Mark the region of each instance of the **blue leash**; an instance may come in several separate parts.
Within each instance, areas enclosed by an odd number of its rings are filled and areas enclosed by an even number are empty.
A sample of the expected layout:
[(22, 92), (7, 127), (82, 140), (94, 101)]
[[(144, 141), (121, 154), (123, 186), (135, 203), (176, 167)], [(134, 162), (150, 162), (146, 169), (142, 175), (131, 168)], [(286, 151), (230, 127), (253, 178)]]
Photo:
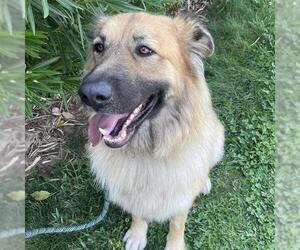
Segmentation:
[(24, 228), (18, 228), (5, 231), (0, 233), (0, 239), (6, 238), (9, 237), (20, 234), (25, 234), (25, 238), (29, 238), (33, 237), (37, 235), (43, 234), (64, 233), (80, 231), (94, 226), (103, 220), (107, 213), (109, 208), (109, 198), (108, 191), (106, 191), (105, 194), (103, 206), (101, 211), (99, 215), (95, 218), (87, 223), (70, 226), (54, 227), (40, 228), (34, 229), (27, 231), (26, 232)]

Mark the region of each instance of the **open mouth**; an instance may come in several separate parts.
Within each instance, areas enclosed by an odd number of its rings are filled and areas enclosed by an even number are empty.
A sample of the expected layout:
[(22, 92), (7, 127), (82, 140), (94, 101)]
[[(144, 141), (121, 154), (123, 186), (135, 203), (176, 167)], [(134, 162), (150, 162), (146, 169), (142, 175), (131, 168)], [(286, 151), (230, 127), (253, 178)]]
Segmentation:
[(155, 110), (157, 110), (158, 105), (160, 102), (160, 95), (154, 94), (149, 97), (146, 101), (142, 103), (134, 109), (131, 113), (117, 114), (107, 114), (97, 113), (91, 118), (89, 122), (88, 133), (89, 140), (92, 145), (93, 146), (97, 145), (102, 138), (107, 146), (114, 148), (118, 148), (124, 146), (131, 138), (135, 132), (145, 119), (149, 118), (151, 114), (153, 114)]

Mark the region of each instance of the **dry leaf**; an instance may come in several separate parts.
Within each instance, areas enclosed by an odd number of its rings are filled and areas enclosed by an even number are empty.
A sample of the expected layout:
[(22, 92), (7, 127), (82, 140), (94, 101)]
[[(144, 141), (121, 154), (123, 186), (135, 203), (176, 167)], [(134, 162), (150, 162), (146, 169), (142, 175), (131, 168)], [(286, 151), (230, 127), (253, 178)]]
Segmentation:
[(40, 201), (44, 200), (50, 197), (51, 194), (47, 191), (40, 190), (42, 191), (36, 191), (30, 195), (35, 199), (35, 200)]
[(68, 120), (73, 119), (74, 119), (74, 115), (68, 112), (63, 112), (62, 114), (64, 118)]

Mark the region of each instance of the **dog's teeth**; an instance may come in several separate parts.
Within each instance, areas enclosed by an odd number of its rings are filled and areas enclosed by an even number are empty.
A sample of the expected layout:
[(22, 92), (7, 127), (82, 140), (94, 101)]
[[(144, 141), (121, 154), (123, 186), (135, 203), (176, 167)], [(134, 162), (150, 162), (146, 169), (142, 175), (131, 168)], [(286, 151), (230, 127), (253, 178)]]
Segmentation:
[(111, 140), (110, 136), (104, 136), (104, 139), (108, 141), (112, 141)]
[(131, 121), (132, 120), (128, 119), (125, 124), (125, 127), (131, 123)]
[(106, 135), (108, 134), (104, 129), (100, 128), (99, 129), (100, 133), (105, 136)]
[(143, 105), (138, 106), (134, 111), (134, 113), (137, 113), (141, 110), (142, 106)]
[(127, 134), (125, 130), (123, 131), (121, 131), (121, 138), (124, 139), (125, 138)]
[(134, 114), (131, 114), (129, 118), (131, 120), (133, 120), (135, 116)]

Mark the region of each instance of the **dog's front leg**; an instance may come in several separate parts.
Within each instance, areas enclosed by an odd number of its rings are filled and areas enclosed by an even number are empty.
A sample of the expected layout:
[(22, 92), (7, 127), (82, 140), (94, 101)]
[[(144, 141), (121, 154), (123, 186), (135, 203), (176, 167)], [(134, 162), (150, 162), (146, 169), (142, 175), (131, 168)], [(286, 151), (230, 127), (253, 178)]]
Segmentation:
[(167, 242), (165, 250), (185, 250), (184, 237), (185, 224), (187, 217), (187, 213), (183, 213), (173, 217), (170, 221), (169, 228), (169, 232), (167, 238)]
[(145, 247), (147, 243), (147, 232), (148, 226), (147, 222), (140, 218), (135, 216), (132, 216), (132, 223), (130, 228), (126, 233), (123, 240), (126, 244), (125, 250), (143, 250)]

